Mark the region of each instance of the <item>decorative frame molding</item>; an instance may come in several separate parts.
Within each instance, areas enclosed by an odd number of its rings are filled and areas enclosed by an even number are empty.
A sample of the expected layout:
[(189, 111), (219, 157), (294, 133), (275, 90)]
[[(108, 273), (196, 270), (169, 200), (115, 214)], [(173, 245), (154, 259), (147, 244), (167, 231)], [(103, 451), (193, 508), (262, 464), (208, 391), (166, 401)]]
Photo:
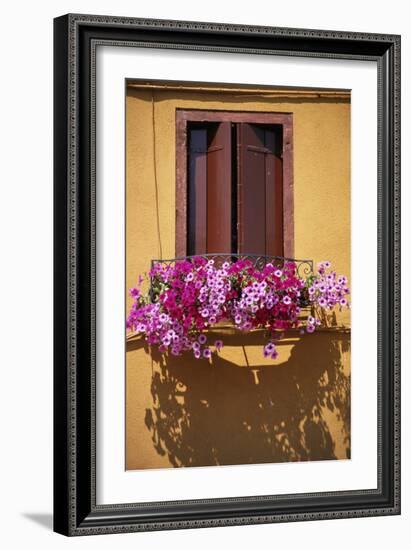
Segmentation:
[[(68, 536), (246, 524), (400, 514), (400, 37), (395, 35), (280, 28), (71, 14), (55, 19), (54, 57), (54, 110), (55, 120), (54, 163), (55, 309), (54, 357), (54, 530)], [(101, 44), (116, 46), (183, 49), (255, 54), (352, 59), (377, 62), (378, 70), (378, 489), (371, 490), (165, 502), (109, 505), (96, 505), (96, 437), (95, 290), (95, 245), (96, 241), (95, 182), (95, 133), (96, 47)]]

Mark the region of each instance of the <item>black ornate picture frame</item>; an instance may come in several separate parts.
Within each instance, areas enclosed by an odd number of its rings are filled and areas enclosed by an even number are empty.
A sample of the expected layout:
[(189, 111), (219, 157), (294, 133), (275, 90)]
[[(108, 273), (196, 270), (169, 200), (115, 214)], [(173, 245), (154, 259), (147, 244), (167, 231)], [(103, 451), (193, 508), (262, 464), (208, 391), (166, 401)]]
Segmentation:
[[(400, 36), (390, 35), (142, 19), (69, 14), (54, 20), (54, 313), (55, 317), (54, 350), (54, 531), (68, 536), (324, 519), (400, 514)], [(169, 48), (189, 50), (375, 61), (378, 66), (378, 206), (378, 383), (378, 488), (324, 493), (249, 496), (201, 500), (140, 503), (130, 504), (96, 505), (96, 296), (95, 291), (96, 269), (96, 152), (95, 148), (96, 48), (103, 43), (113, 46)]]

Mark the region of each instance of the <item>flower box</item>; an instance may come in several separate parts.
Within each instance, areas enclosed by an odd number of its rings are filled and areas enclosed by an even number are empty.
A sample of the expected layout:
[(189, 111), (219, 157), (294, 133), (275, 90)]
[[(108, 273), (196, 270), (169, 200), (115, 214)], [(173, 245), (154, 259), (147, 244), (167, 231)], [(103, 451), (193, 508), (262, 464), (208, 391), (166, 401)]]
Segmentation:
[[(349, 307), (347, 296), (349, 291), (347, 278), (331, 271), (329, 262), (320, 262), (314, 274), (312, 260), (297, 260), (288, 258), (247, 255), (219, 254), (215, 255), (194, 256), (170, 260), (153, 260), (150, 272), (150, 288), (147, 294), (141, 294), (142, 277), (139, 286), (129, 290), (134, 300), (127, 319), (127, 328), (130, 333), (144, 335), (149, 345), (157, 345), (159, 352), (179, 355), (185, 352), (192, 352), (195, 358), (210, 358), (213, 349), (218, 353), (224, 345), (221, 339), (209, 342), (206, 333), (211, 329), (227, 322), (237, 330), (245, 332), (257, 329), (265, 329), (268, 341), (262, 350), (265, 357), (277, 358), (278, 353), (275, 343), (282, 331), (296, 328), (302, 333), (311, 333), (324, 322), (327, 313), (338, 307)], [(306, 316), (301, 315), (303, 308), (309, 308)]]

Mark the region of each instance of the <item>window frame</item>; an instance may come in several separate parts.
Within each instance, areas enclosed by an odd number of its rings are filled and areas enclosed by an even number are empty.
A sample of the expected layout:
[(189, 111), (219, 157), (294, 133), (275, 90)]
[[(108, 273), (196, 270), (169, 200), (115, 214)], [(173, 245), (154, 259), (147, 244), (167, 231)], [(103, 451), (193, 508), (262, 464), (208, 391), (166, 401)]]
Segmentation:
[(293, 113), (249, 111), (211, 110), (193, 109), (182, 109), (176, 108), (176, 199), (175, 206), (176, 212), (175, 253), (177, 258), (185, 257), (187, 253), (187, 226), (188, 174), (187, 166), (188, 158), (188, 124), (192, 122), (201, 122), (205, 123), (214, 122), (248, 123), (277, 125), (282, 127), (283, 141), (282, 153), (283, 165), (283, 242), (284, 256), (294, 258), (294, 189), (293, 158), (294, 154), (293, 133)]

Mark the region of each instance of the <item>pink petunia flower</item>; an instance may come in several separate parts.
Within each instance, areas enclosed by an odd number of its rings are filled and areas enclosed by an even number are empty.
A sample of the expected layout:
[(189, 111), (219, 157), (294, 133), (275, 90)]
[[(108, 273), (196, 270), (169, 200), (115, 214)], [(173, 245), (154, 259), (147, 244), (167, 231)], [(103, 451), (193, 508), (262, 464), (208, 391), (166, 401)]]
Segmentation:
[(216, 340), (214, 343), (214, 345), (217, 351), (220, 351), (222, 349), (223, 345), (223, 341), (221, 340)]

